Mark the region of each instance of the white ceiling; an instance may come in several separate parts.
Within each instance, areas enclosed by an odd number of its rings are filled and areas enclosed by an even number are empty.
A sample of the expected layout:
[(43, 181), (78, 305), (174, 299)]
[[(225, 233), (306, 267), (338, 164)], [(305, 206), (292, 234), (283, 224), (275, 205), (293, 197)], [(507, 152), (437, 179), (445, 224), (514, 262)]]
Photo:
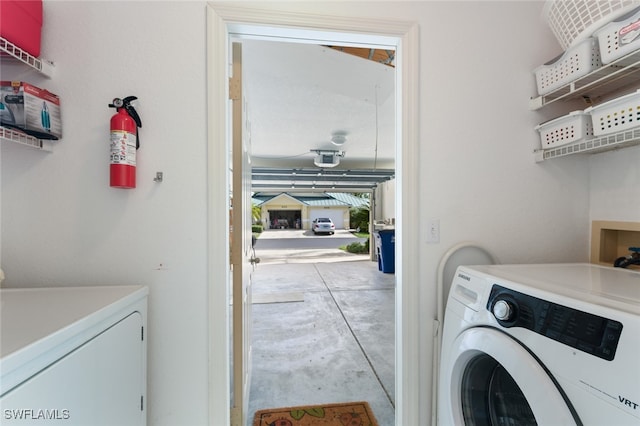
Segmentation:
[[(248, 115), (253, 166), (263, 167), (314, 168), (315, 149), (342, 150), (346, 154), (335, 169), (394, 169), (395, 133), (395, 68), (319, 45), (255, 40), (243, 40), (243, 89), (248, 102)], [(346, 133), (346, 143), (339, 148), (329, 141), (335, 132)]]

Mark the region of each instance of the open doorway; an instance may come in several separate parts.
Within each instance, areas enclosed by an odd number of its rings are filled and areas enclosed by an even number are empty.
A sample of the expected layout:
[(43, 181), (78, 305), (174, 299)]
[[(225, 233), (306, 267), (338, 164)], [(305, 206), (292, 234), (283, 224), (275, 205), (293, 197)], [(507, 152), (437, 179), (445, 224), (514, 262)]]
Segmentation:
[[(315, 43), (295, 43), (266, 40), (244, 39), (242, 43), (243, 94), (250, 123), (252, 163), (260, 168), (256, 188), (267, 212), (269, 225), (256, 242), (256, 252), (261, 262), (252, 274), (252, 301), (251, 390), (249, 396), (248, 421), (260, 409), (327, 403), (367, 401), (380, 424), (392, 424), (395, 416), (395, 275), (378, 271), (378, 264), (365, 255), (352, 255), (342, 252), (338, 247), (362, 241), (349, 232), (349, 195), (357, 191), (367, 191), (365, 199), (375, 221), (391, 223), (395, 216), (395, 91), (394, 50), (388, 46), (384, 49), (336, 47)], [(291, 232), (297, 219), (309, 224), (316, 216), (330, 219), (338, 232), (319, 241), (313, 233)], [(313, 149), (331, 151), (339, 148), (343, 153), (338, 164), (317, 168)], [(381, 171), (388, 172), (379, 183), (372, 176)], [(274, 243), (277, 238), (277, 249), (263, 249), (266, 243)], [(331, 140), (340, 134), (339, 145)]]
[[(400, 261), (396, 273), (396, 424), (418, 424), (419, 415), (419, 381), (418, 338), (419, 330), (417, 302), (418, 240), (410, 237), (407, 229), (418, 229), (417, 207), (413, 198), (403, 195), (417, 183), (417, 28), (412, 24), (365, 20), (359, 18), (332, 20), (326, 17), (294, 16), (267, 11), (256, 11), (227, 7), (214, 7), (209, 14), (211, 48), (210, 97), (211, 111), (209, 169), (211, 173), (210, 220), (223, 222), (228, 211), (223, 212), (219, 205), (219, 199), (224, 199), (228, 188), (228, 145), (220, 146), (220, 141), (227, 139), (227, 107), (225, 82), (227, 77), (228, 40), (230, 35), (275, 36), (317, 41), (321, 40), (329, 43), (366, 44), (374, 39), (379, 44), (395, 46), (398, 55), (397, 104), (398, 139), (397, 152), (397, 194), (396, 251)], [(222, 395), (229, 395), (228, 382), (229, 360), (217, 351), (213, 342), (224, 342), (228, 332), (228, 291), (212, 279), (210, 285), (210, 306), (212, 334), (210, 384), (212, 424), (228, 424), (229, 416), (218, 418), (219, 409), (224, 409), (224, 403), (220, 403)], [(211, 277), (216, 276), (216, 267), (226, 271), (228, 256), (210, 259)], [(220, 241), (228, 241), (225, 235), (212, 229), (209, 237), (215, 252), (224, 245), (215, 243), (216, 234), (224, 238)]]

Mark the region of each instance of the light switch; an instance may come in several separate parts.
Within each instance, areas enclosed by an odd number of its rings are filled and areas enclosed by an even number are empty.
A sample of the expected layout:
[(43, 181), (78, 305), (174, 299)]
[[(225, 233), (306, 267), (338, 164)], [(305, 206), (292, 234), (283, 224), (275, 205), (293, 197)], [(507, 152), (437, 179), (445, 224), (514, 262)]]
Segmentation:
[(427, 242), (432, 244), (440, 242), (440, 226), (439, 219), (432, 219), (428, 221)]

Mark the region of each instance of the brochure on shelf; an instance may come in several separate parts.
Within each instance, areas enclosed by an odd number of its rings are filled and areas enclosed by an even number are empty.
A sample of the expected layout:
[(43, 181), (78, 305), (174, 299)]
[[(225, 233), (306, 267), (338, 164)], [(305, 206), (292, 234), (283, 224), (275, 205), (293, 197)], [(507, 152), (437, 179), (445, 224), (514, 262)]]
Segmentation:
[(25, 82), (15, 81), (0, 81), (0, 124), (6, 127), (18, 128), (28, 134), (40, 139), (51, 139), (56, 140), (62, 137), (62, 130), (60, 104), (60, 100), (58, 96), (48, 91)]

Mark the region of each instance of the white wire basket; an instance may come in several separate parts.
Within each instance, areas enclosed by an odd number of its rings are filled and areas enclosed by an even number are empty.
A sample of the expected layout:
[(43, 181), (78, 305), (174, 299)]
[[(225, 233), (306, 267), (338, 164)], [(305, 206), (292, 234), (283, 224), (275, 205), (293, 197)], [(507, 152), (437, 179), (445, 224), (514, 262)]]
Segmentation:
[(545, 4), (543, 11), (543, 17), (547, 22), (551, 30), (564, 50), (591, 36), (593, 32), (614, 19), (626, 13), (634, 7), (640, 5), (640, 0), (548, 0)]
[(640, 48), (640, 6), (624, 15), (609, 23), (594, 33), (598, 41), (603, 64), (607, 64), (619, 58)]
[(588, 38), (547, 63), (538, 67), (534, 71), (539, 96), (544, 95), (553, 91), (581, 77), (602, 66), (597, 40), (594, 38)]
[(583, 111), (573, 111), (567, 115), (542, 123), (534, 128), (539, 131), (542, 149), (554, 148), (578, 141), (585, 140), (593, 136), (593, 131), (591, 117)]
[(590, 114), (592, 122), (594, 135), (597, 136), (623, 131), (640, 126), (640, 89), (634, 93), (622, 96), (596, 106), (587, 108), (584, 112)]

